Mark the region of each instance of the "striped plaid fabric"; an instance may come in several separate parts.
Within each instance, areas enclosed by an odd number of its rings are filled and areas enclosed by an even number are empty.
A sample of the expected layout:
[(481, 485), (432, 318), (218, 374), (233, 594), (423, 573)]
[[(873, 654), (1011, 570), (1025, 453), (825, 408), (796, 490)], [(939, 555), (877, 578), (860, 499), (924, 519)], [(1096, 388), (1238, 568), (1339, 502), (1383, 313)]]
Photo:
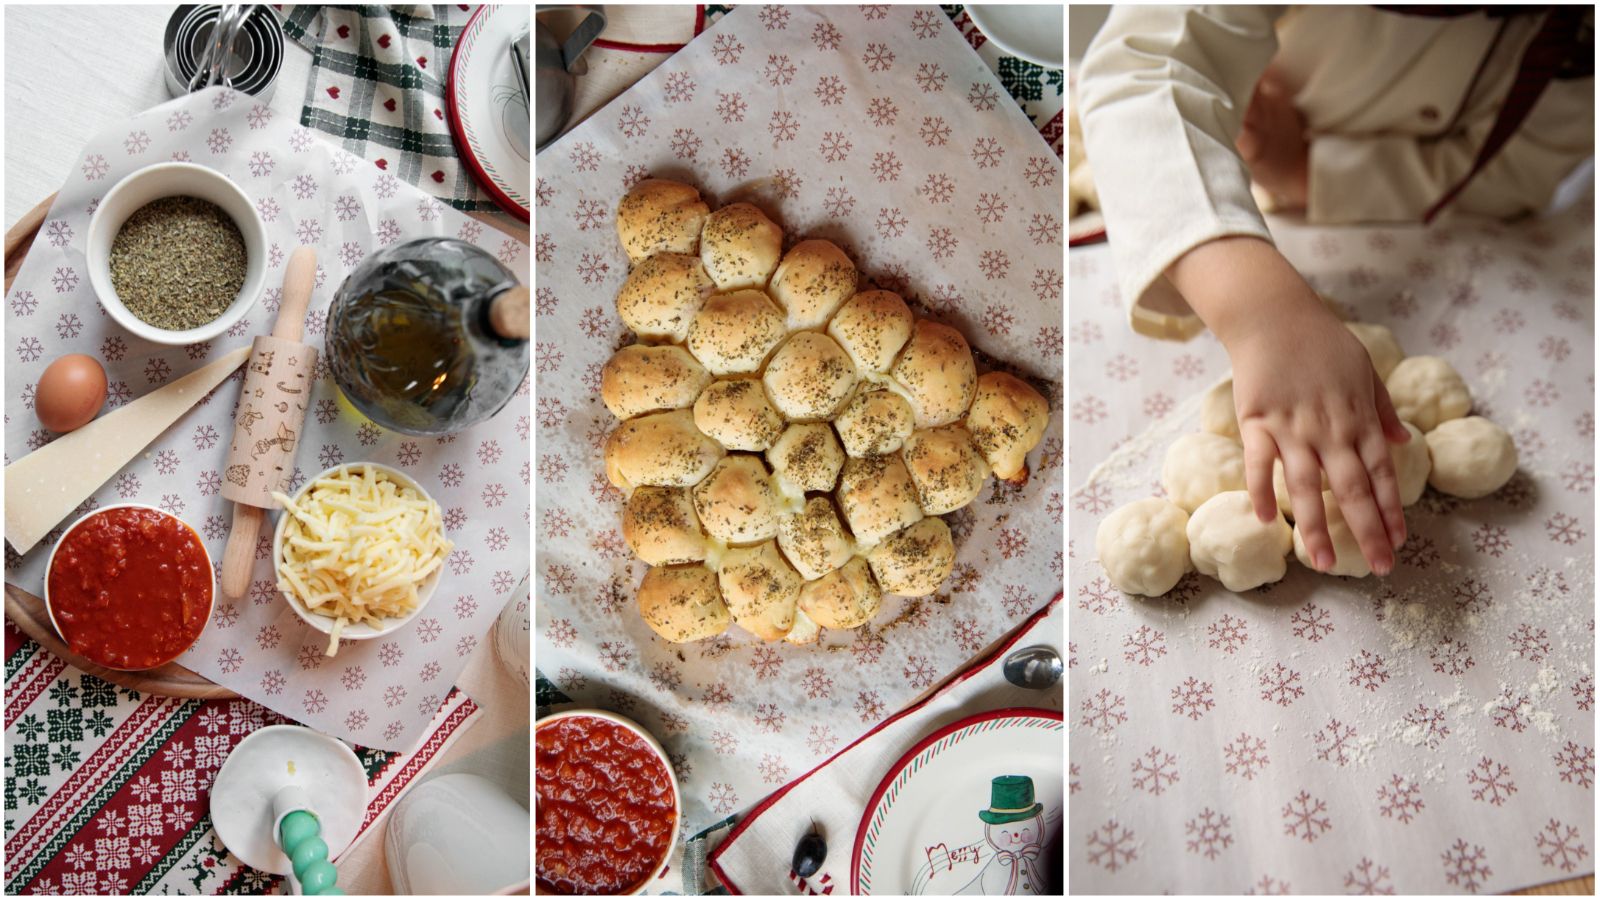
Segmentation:
[(408, 14), (430, 9), (377, 6), (284, 6), (285, 35), (312, 53), (312, 71), (301, 116), (301, 124), (331, 135), (341, 147), (463, 211), (495, 211), (496, 203), (478, 187), (469, 170), (461, 162), (447, 123), (446, 82), (454, 44), (476, 7), (464, 5), (431, 6), (431, 18)]

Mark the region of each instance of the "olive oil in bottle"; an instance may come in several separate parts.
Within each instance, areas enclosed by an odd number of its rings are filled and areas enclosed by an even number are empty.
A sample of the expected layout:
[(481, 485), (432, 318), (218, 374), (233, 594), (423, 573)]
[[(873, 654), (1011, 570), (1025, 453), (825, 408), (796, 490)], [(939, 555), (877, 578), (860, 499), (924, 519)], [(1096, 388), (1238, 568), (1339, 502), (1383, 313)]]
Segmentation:
[(527, 287), (518, 285), (512, 273), (490, 254), (466, 242), (443, 238), (424, 238), (400, 244), (372, 255), (349, 275), (334, 297), (327, 316), (326, 355), (330, 371), (342, 392), (358, 410), (381, 426), (410, 435), (439, 435), (458, 431), (490, 418), (508, 403), (528, 374), (530, 328)]

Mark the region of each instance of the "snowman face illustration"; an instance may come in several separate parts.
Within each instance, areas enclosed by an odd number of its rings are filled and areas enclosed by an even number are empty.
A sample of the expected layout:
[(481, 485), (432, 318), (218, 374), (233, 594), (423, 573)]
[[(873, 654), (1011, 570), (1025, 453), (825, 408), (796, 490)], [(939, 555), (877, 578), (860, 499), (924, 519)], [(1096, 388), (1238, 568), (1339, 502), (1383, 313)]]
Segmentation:
[(1041, 840), (1043, 823), (1041, 815), (1030, 819), (1006, 824), (985, 826), (985, 837), (989, 844), (999, 850), (1015, 852), (1039, 844)]

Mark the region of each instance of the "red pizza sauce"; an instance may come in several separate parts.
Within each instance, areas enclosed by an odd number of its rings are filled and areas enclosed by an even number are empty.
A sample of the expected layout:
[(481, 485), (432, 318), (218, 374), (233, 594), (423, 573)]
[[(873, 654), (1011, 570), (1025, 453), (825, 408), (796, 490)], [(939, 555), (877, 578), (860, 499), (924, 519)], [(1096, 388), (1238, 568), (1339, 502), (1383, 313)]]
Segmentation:
[(58, 631), (73, 650), (101, 666), (122, 670), (148, 669), (169, 662), (195, 643), (210, 616), (214, 586), (213, 571), (195, 530), (177, 518), (157, 510), (138, 507), (115, 507), (92, 514), (69, 531), (57, 545), (48, 575), (48, 599)]
[(677, 828), (674, 789), (666, 765), (645, 740), (624, 726), (597, 717), (577, 715), (539, 726), (536, 733), (537, 891), (552, 894), (622, 894), (634, 888), (651, 876), (671, 845)]

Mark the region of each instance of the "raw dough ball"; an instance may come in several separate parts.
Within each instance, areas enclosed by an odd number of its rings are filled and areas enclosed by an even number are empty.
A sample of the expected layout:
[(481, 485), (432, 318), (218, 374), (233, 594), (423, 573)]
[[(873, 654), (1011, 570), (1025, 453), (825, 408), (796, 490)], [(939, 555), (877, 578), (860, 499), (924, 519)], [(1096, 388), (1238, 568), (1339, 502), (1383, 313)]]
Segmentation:
[(1286, 556), (1292, 545), (1291, 529), (1281, 515), (1267, 524), (1258, 520), (1246, 490), (1232, 490), (1218, 494), (1207, 501), (1191, 514), (1186, 529), (1193, 564), (1200, 573), (1218, 578), (1230, 591), (1240, 592), (1282, 579), (1287, 570)]
[(1404, 358), (1385, 381), (1396, 412), (1400, 419), (1414, 424), (1425, 433), (1431, 432), (1441, 423), (1465, 416), (1471, 410), (1472, 400), (1469, 390), (1455, 369), (1444, 359), (1432, 355)]
[(1209, 389), (1203, 398), (1201, 412), (1201, 426), (1204, 431), (1238, 441), (1240, 437), (1233, 392), (1233, 383), (1231, 377)]
[(1390, 329), (1382, 325), (1360, 322), (1347, 322), (1346, 326), (1365, 347), (1379, 377), (1386, 380), (1405, 356), (1403, 351)]
[(1190, 568), (1189, 549), (1186, 527), (1189, 517), (1184, 510), (1168, 500), (1152, 497), (1133, 502), (1120, 508), (1102, 520), (1096, 534), (1096, 553), (1113, 586), (1126, 593), (1155, 597), (1170, 591)]
[(1411, 506), (1419, 500), (1428, 482), (1432, 467), (1429, 446), (1420, 429), (1407, 421), (1404, 425), (1412, 440), (1404, 444), (1391, 444), (1390, 448), (1398, 480), (1401, 506)]
[[(1361, 578), (1371, 574), (1371, 569), (1362, 552), (1331, 491), (1323, 491), (1322, 496), (1328, 531), (1335, 556), (1334, 565), (1326, 571), (1328, 574)], [(1303, 542), (1302, 531), (1297, 524), (1293, 529), (1292, 539), (1295, 556), (1304, 566), (1316, 570)]]
[(1441, 492), (1468, 499), (1486, 496), (1504, 486), (1517, 469), (1517, 452), (1511, 436), (1498, 425), (1480, 416), (1472, 416), (1443, 423), (1426, 435), (1426, 443), (1432, 457), (1432, 469), (1427, 481)]
[(1244, 464), (1242, 447), (1233, 440), (1207, 432), (1182, 435), (1168, 450), (1162, 467), (1161, 482), (1170, 499), (1191, 514), (1204, 502), (1221, 492), (1245, 489)]

